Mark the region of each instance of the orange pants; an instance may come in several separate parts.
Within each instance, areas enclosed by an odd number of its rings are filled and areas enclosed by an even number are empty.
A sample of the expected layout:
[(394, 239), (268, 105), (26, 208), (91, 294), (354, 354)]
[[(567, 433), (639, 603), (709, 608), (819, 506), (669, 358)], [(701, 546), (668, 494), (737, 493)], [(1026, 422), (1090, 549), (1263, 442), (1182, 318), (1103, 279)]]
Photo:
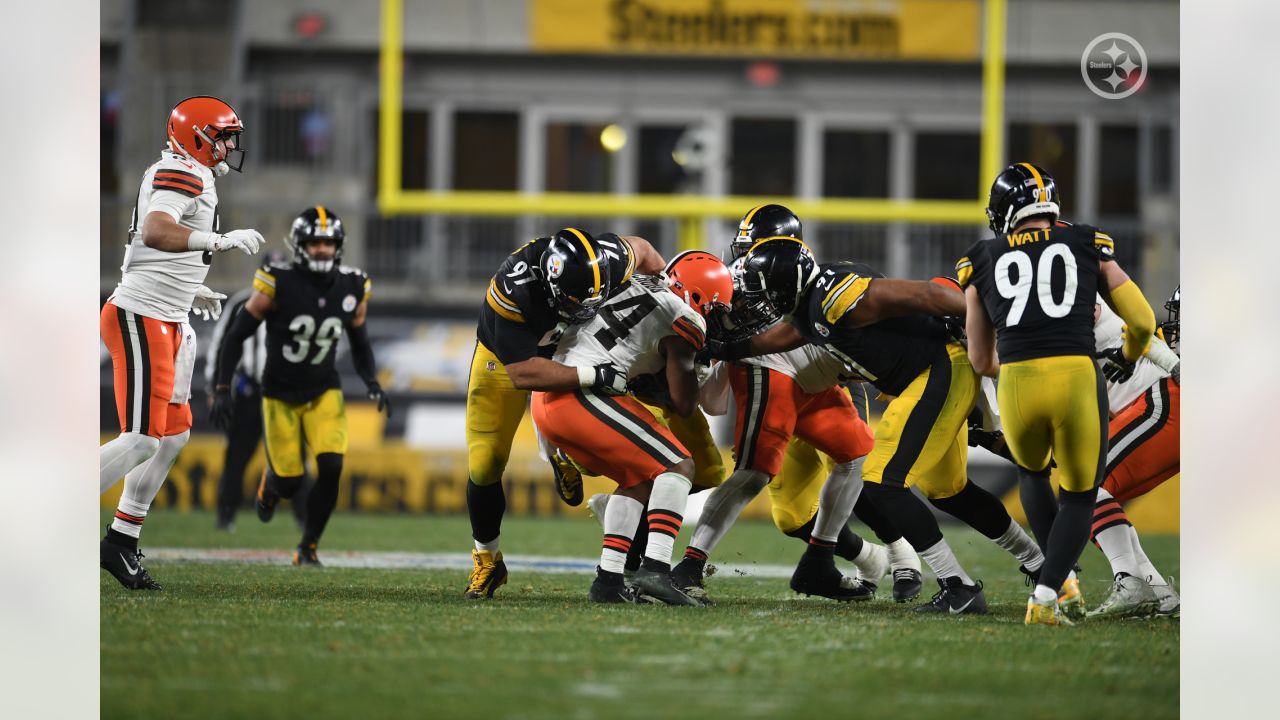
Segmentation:
[(668, 429), (659, 423), (652, 413), (632, 396), (602, 396), (583, 389), (575, 392), (534, 392), (532, 398), (532, 416), (543, 436), (578, 463), (595, 473), (608, 477), (625, 489), (653, 480), (672, 466), (690, 458), (690, 454)]
[(192, 427), (192, 416), (189, 403), (174, 404), (175, 360), (182, 341), (181, 324), (143, 316), (118, 308), (114, 303), (106, 302), (100, 316), (100, 329), (103, 340), (112, 358), (114, 391), (121, 432), (137, 432), (158, 438), (180, 434)]
[(1126, 502), (1148, 492), (1180, 471), (1179, 386), (1172, 378), (1165, 378), (1154, 384), (1145, 393), (1115, 416), (1109, 423), (1109, 447), (1104, 488), (1120, 502)]
[(730, 381), (736, 401), (735, 450), (737, 468), (758, 470), (774, 477), (780, 472), (787, 447), (793, 434), (839, 463), (849, 462), (871, 452), (875, 435), (858, 414), (848, 393), (839, 386), (814, 395), (806, 393), (787, 375), (764, 367), (752, 365), (733, 365), (730, 369)]

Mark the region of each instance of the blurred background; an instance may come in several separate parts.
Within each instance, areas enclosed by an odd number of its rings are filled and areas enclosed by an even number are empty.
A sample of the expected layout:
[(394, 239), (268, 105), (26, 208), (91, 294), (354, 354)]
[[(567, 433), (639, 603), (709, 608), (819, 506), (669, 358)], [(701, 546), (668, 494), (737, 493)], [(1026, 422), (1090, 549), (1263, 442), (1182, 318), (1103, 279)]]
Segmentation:
[[(340, 507), (367, 510), (465, 512), (464, 395), (478, 309), (490, 274), (517, 244), (567, 225), (646, 236), (667, 256), (690, 245), (725, 251), (737, 219), (719, 211), (677, 217), (577, 215), (536, 199), (564, 193), (832, 201), (949, 201), (972, 204), (973, 213), (887, 220), (805, 220), (806, 239), (823, 260), (856, 259), (897, 277), (948, 275), (962, 251), (987, 231), (977, 199), (990, 180), (981, 170), (986, 2), (975, 0), (405, 0), (395, 26), (401, 36), (400, 143), (379, 153), (383, 3), (333, 0), (104, 0), (101, 4), (101, 291), (104, 301), (116, 283), (138, 182), (164, 145), (164, 121), (175, 102), (196, 93), (220, 96), (238, 110), (246, 126), (244, 172), (218, 182), (222, 229), (256, 227), (278, 252), (294, 215), (321, 202), (342, 216), (348, 231), (344, 261), (367, 270), (374, 282), (370, 326), (384, 386), (392, 391), (398, 413), (388, 422), (363, 403), (342, 346), (353, 438)], [(1099, 225), (1115, 238), (1118, 256), (1158, 311), (1179, 280), (1179, 8), (1175, 0), (1016, 0), (1006, 9), (999, 163), (1030, 160), (1056, 175), (1068, 220)], [(157, 502), (184, 508), (211, 508), (223, 442), (204, 418), (203, 371), (197, 367), (196, 433)], [(1124, 99), (1103, 99), (1082, 78), (1082, 54), (1097, 35), (1124, 32), (1145, 48), (1142, 86)], [(513, 513), (565, 513), (524, 427), (509, 469), (508, 496)], [(1131, 513), (1144, 530), (1177, 530), (1177, 480), (1135, 504)], [(257, 259), (219, 255), (206, 284), (229, 295), (248, 285)], [(475, 191), (534, 193), (520, 214), (497, 205), (469, 213), (457, 194)], [(383, 159), (395, 157), (404, 195), (435, 197), (426, 213), (378, 188)], [(1012, 468), (976, 452), (974, 479), (1007, 491)], [(116, 434), (108, 359), (101, 351), (103, 439)], [(244, 481), (253, 486), (263, 464), (259, 453)], [(193, 322), (204, 343), (212, 324)], [(767, 503), (750, 511), (767, 518)]]

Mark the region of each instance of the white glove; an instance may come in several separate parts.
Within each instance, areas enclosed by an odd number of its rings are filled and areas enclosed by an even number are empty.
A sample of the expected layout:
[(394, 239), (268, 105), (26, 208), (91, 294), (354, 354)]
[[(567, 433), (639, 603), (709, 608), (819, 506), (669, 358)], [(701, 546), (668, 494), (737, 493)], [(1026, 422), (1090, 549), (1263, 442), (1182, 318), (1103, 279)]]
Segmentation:
[(201, 285), (197, 289), (190, 312), (207, 320), (217, 321), (220, 317), (222, 310), (222, 300), (228, 299), (225, 294), (218, 293), (205, 286)]
[(190, 250), (221, 252), (233, 249), (239, 249), (249, 256), (255, 254), (264, 241), (262, 236), (258, 231), (250, 229), (240, 229), (223, 234), (201, 231), (193, 231), (189, 237), (188, 246)]

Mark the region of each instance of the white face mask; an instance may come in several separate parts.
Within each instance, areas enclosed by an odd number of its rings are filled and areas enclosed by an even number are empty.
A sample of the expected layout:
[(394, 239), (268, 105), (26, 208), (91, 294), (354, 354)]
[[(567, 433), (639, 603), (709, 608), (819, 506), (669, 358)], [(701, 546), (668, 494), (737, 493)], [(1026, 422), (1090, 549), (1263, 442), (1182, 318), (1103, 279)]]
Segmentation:
[(308, 257), (307, 265), (310, 270), (320, 273), (326, 273), (333, 269), (334, 259), (320, 260), (316, 260)]

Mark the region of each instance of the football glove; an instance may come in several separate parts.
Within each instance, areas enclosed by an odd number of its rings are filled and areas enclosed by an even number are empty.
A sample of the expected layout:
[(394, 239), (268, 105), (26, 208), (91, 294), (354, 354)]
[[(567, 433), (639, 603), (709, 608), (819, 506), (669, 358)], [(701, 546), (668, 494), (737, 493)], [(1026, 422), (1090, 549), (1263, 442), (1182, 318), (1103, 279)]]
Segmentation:
[(222, 387), (215, 390), (213, 398), (213, 403), (210, 409), (209, 418), (217, 429), (225, 433), (229, 431), (232, 423), (234, 401), (229, 387)]
[(197, 288), (190, 312), (207, 320), (217, 321), (220, 317), (222, 310), (222, 300), (227, 299), (227, 295), (213, 291), (207, 287), (202, 285)]
[(1126, 382), (1131, 378), (1135, 368), (1135, 361), (1128, 360), (1124, 355), (1122, 345), (1105, 350), (1098, 355), (1102, 361), (1102, 370), (1104, 375), (1109, 382), (1120, 383)]
[(201, 231), (193, 231), (190, 235), (188, 241), (189, 250), (196, 250), (214, 252), (223, 252), (233, 249), (238, 249), (248, 255), (255, 254), (264, 241), (262, 236), (258, 231), (250, 229), (239, 229), (223, 234)]
[(608, 395), (623, 395), (628, 393), (626, 373), (610, 363), (606, 363), (595, 366), (582, 366), (577, 368), (581, 387), (590, 389), (597, 394)]
[(392, 415), (392, 406), (390, 401), (378, 382), (375, 381), (367, 384), (368, 398), (376, 402), (376, 409), (379, 413), (385, 410), (388, 420)]

